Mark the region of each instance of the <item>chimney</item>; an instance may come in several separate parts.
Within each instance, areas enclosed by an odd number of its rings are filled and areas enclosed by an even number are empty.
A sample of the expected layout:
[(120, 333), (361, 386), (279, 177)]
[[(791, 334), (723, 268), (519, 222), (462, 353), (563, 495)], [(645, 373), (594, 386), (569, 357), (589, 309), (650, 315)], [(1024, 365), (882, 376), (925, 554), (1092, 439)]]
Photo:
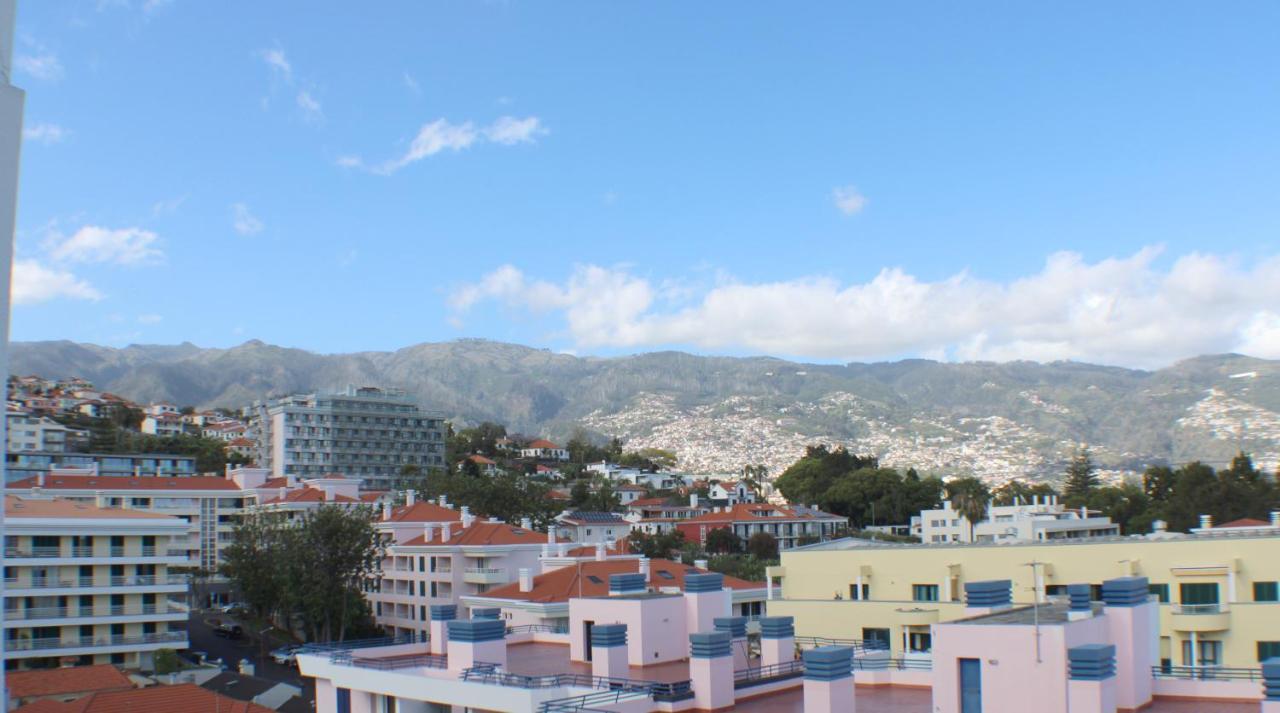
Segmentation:
[(392, 514), (392, 507), (390, 503), (384, 503), (382, 511), (382, 519), (385, 521), (390, 521)]
[(434, 538), (435, 528), (435, 522), (426, 522), (424, 525), (424, 539), (428, 544)]
[(1280, 528), (1280, 511), (1272, 511), (1270, 514), (1270, 522), (1272, 527), (1276, 528)]
[(699, 501), (699, 497), (697, 493), (690, 493), (689, 499), (689, 503), (691, 508), (697, 508)]
[(95, 507), (102, 508), (106, 507), (106, 496), (104, 491), (98, 490), (100, 491), (95, 491)]
[(437, 504), (441, 507), (446, 507), (447, 503), (446, 496), (441, 494), (437, 499)]
[(46, 475), (44, 471), (38, 472), (37, 481), (39, 487), (44, 487), (46, 483)]
[(520, 568), (518, 571), (519, 591), (526, 593), (532, 591), (533, 585), (533, 577), (529, 568)]
[(287, 489), (284, 487), (280, 487), (278, 490), (278, 499), (283, 500), (285, 497)]
[(1157, 519), (1152, 522), (1152, 533), (1162, 533), (1167, 531), (1167, 522), (1163, 520)]
[(1088, 515), (1087, 506), (1082, 505), (1080, 509), (1080, 519), (1087, 519)]
[(527, 530), (532, 530), (532, 523), (531, 518), (527, 517), (523, 517), (520, 521), (520, 528)]
[(694, 567), (701, 570), (706, 570), (708, 567), (708, 560), (704, 559), (694, 560)]
[(291, 489), (297, 486), (296, 475), (291, 473), (286, 475), (286, 483), (287, 487)]
[(1213, 519), (1211, 515), (1204, 514), (1200, 516), (1200, 528), (1204, 529), (1208, 529), (1213, 527)]
[(555, 529), (553, 525), (548, 527), (547, 536), (547, 544), (552, 545), (556, 544), (556, 540)]
[(596, 561), (602, 561), (606, 559), (606, 546), (604, 542), (598, 542), (596, 545), (595, 556)]
[(334, 500), (335, 494), (333, 486), (326, 485), (325, 487), (324, 485), (325, 501), (330, 502)]
[(470, 527), (474, 520), (473, 516), (471, 515), (469, 506), (461, 506), (461, 521), (463, 529)]
[(650, 578), (650, 561), (648, 557), (641, 556), (638, 561), (638, 572), (643, 576), (645, 581), (648, 582)]
[(441, 536), (442, 542), (448, 541), (451, 537), (451, 531), (453, 523), (452, 521), (444, 521), (440, 523), (441, 527)]
[(405, 500), (407, 506), (413, 506), (416, 501), (416, 491), (411, 489), (406, 491)]
[(557, 557), (563, 557), (567, 556), (568, 551), (569, 543), (557, 543), (556, 546)]

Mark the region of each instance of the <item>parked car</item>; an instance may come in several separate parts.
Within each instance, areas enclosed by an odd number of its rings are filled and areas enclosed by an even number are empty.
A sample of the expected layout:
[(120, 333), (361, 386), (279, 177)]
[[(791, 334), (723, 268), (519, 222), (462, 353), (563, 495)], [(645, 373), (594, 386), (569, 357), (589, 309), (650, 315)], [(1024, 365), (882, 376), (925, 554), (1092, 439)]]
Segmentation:
[(236, 624), (220, 623), (214, 629), (213, 633), (218, 636), (234, 640), (242, 638), (244, 634), (243, 629), (240, 625)]
[(247, 608), (245, 604), (238, 602), (231, 602), (217, 607), (216, 610), (224, 614), (233, 615), (239, 614), (247, 610)]
[(275, 663), (282, 665), (296, 665), (296, 653), (300, 647), (291, 645), (281, 647), (274, 650), (269, 654)]

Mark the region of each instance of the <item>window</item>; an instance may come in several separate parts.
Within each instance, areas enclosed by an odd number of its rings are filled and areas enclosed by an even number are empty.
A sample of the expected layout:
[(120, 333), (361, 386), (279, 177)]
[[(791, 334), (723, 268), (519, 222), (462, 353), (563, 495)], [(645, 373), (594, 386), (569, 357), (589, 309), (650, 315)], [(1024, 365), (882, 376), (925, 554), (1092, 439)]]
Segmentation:
[(908, 632), (908, 650), (913, 653), (927, 653), (931, 652), (931, 633), (927, 632)]
[(336, 713), (351, 713), (351, 697), (349, 689), (341, 688), (336, 688)]
[(1216, 606), (1219, 602), (1219, 588), (1217, 583), (1181, 583), (1180, 588), (1180, 603), (1185, 607), (1200, 607), (1206, 610)]
[(1202, 640), (1197, 642), (1197, 650), (1198, 660), (1192, 661), (1192, 649), (1190, 641), (1182, 641), (1182, 647), (1183, 665), (1190, 666), (1216, 666), (1221, 664), (1222, 641)]
[(865, 583), (862, 584), (860, 590), (858, 584), (854, 583), (849, 585), (849, 598), (852, 600), (860, 600), (864, 601), (870, 599), (869, 592), (869, 584)]
[(1045, 594), (1047, 597), (1060, 596), (1065, 596), (1067, 592), (1065, 585), (1045, 585)]
[(1272, 658), (1280, 657), (1280, 642), (1274, 641), (1257, 641), (1257, 656), (1260, 663)]
[(873, 642), (883, 645), (877, 648), (889, 649), (890, 645), (890, 629), (886, 628), (862, 628), (862, 637), (864, 644), (869, 645)]
[(1166, 583), (1151, 583), (1149, 586), (1149, 593), (1155, 596), (1160, 603), (1169, 603), (1170, 599), (1169, 585)]
[(927, 601), (931, 602), (938, 601), (939, 597), (939, 587), (935, 584), (912, 584), (912, 595), (914, 601)]
[(1254, 601), (1259, 602), (1275, 602), (1280, 601), (1280, 587), (1277, 582), (1254, 582), (1253, 587)]

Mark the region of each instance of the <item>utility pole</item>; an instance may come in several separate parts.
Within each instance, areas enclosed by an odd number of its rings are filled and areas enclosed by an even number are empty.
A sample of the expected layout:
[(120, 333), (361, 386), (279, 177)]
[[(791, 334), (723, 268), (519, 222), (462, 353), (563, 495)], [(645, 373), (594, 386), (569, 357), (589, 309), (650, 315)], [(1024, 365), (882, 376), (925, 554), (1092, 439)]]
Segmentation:
[(1040, 595), (1039, 588), (1040, 576), (1039, 567), (1044, 564), (1034, 560), (1024, 565), (1032, 568), (1032, 586), (1033, 602), (1032, 606), (1033, 610), (1033, 619), (1036, 659), (1038, 664), (1043, 662), (1041, 651), (1041, 634), (1039, 622), (1039, 615)]
[[(0, 314), (0, 373), (8, 374), (8, 351), (10, 304), (10, 281), (16, 220), (18, 186), (25, 96), (23, 91), (11, 84), (12, 59), (16, 20), (16, 0), (0, 0)], [(0, 702), (7, 708), (8, 700), (3, 671), (0, 669)], [(0, 419), (0, 442), (7, 442), (6, 423)], [(3, 540), (3, 514), (0, 510), (0, 540)], [(0, 479), (4, 479), (4, 464), (0, 461)], [(0, 641), (0, 655), (3, 655), (3, 641)], [(0, 582), (0, 598), (4, 595)]]

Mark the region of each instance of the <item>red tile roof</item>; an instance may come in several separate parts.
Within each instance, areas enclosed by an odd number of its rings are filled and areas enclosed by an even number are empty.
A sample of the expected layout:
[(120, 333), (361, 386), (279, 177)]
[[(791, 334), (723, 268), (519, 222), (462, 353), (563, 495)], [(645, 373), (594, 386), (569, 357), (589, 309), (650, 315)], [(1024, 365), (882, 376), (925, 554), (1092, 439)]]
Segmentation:
[(62, 489), (73, 490), (204, 490), (239, 491), (240, 487), (234, 481), (218, 476), (157, 477), (57, 475), (50, 474), (45, 477), (45, 484), (40, 486), (36, 476), (25, 478), (6, 485), (9, 490), (39, 487), (48, 490)]
[(288, 477), (279, 477), (277, 478), (272, 478), (267, 480), (257, 488), (275, 488), (288, 487)]
[(801, 513), (791, 508), (780, 507), (765, 503), (740, 503), (723, 511), (707, 513), (686, 519), (682, 522), (693, 524), (741, 522), (775, 522), (789, 520), (812, 520), (830, 518), (844, 520), (837, 515), (825, 514), (827, 518), (821, 518), (811, 512)]
[(188, 683), (175, 685), (160, 685), (142, 689), (94, 693), (71, 702), (59, 703), (52, 701), (42, 701), (18, 708), (20, 713), (262, 713), (273, 713), (271, 709), (254, 703), (236, 700)]
[[(284, 498), (275, 498), (262, 501), (262, 505), (284, 502), (298, 503), (309, 502), (323, 502), (328, 501), (325, 491), (312, 487), (302, 487), (287, 492)], [(361, 501), (345, 495), (335, 493), (331, 502), (342, 503), (355, 503)]]
[(424, 545), (476, 546), (491, 545), (516, 545), (543, 544), (547, 543), (547, 533), (526, 529), (507, 523), (496, 523), (484, 521), (475, 521), (470, 527), (457, 531), (453, 531), (448, 542), (442, 542), (442, 530), (437, 528), (430, 543), (425, 540), (425, 533), (404, 543), (405, 546)]
[(1272, 526), (1270, 522), (1252, 518), (1243, 518), (1231, 521), (1215, 526), (1214, 529), (1235, 528), (1245, 528), (1268, 527)]
[(387, 495), (388, 491), (367, 491), (359, 494), (359, 499), (364, 502), (372, 503)]
[[(567, 602), (571, 597), (607, 596), (609, 589), (609, 575), (638, 572), (638, 559), (609, 559), (601, 561), (588, 561), (560, 568), (534, 577), (532, 591), (521, 593), (518, 581), (488, 591), (480, 597), (547, 603)], [(664, 559), (652, 559), (650, 563), (650, 587), (679, 587), (682, 591), (686, 573), (702, 574), (706, 571)], [(725, 575), (724, 582), (726, 587), (739, 590), (762, 589), (764, 582), (752, 582)]]
[(526, 448), (531, 449), (560, 449), (560, 447), (551, 441), (543, 439), (538, 439), (531, 442)]
[(162, 513), (122, 508), (100, 508), (94, 505), (61, 498), (45, 499), (24, 498), (14, 495), (5, 495), (4, 500), (4, 517), (9, 518), (82, 518), (127, 519), (178, 520)]
[(15, 699), (103, 691), (133, 689), (133, 684), (127, 676), (114, 666), (109, 664), (94, 665), (24, 671), (7, 671), (5, 677), (9, 693)]
[(393, 509), (389, 520), (383, 521), (396, 522), (432, 522), (455, 521), (461, 520), (460, 512), (454, 509), (442, 507), (434, 503), (426, 501), (420, 501), (411, 506), (401, 506)]
[(496, 462), (482, 455), (474, 454), (467, 457), (468, 460), (479, 465), (496, 465)]

